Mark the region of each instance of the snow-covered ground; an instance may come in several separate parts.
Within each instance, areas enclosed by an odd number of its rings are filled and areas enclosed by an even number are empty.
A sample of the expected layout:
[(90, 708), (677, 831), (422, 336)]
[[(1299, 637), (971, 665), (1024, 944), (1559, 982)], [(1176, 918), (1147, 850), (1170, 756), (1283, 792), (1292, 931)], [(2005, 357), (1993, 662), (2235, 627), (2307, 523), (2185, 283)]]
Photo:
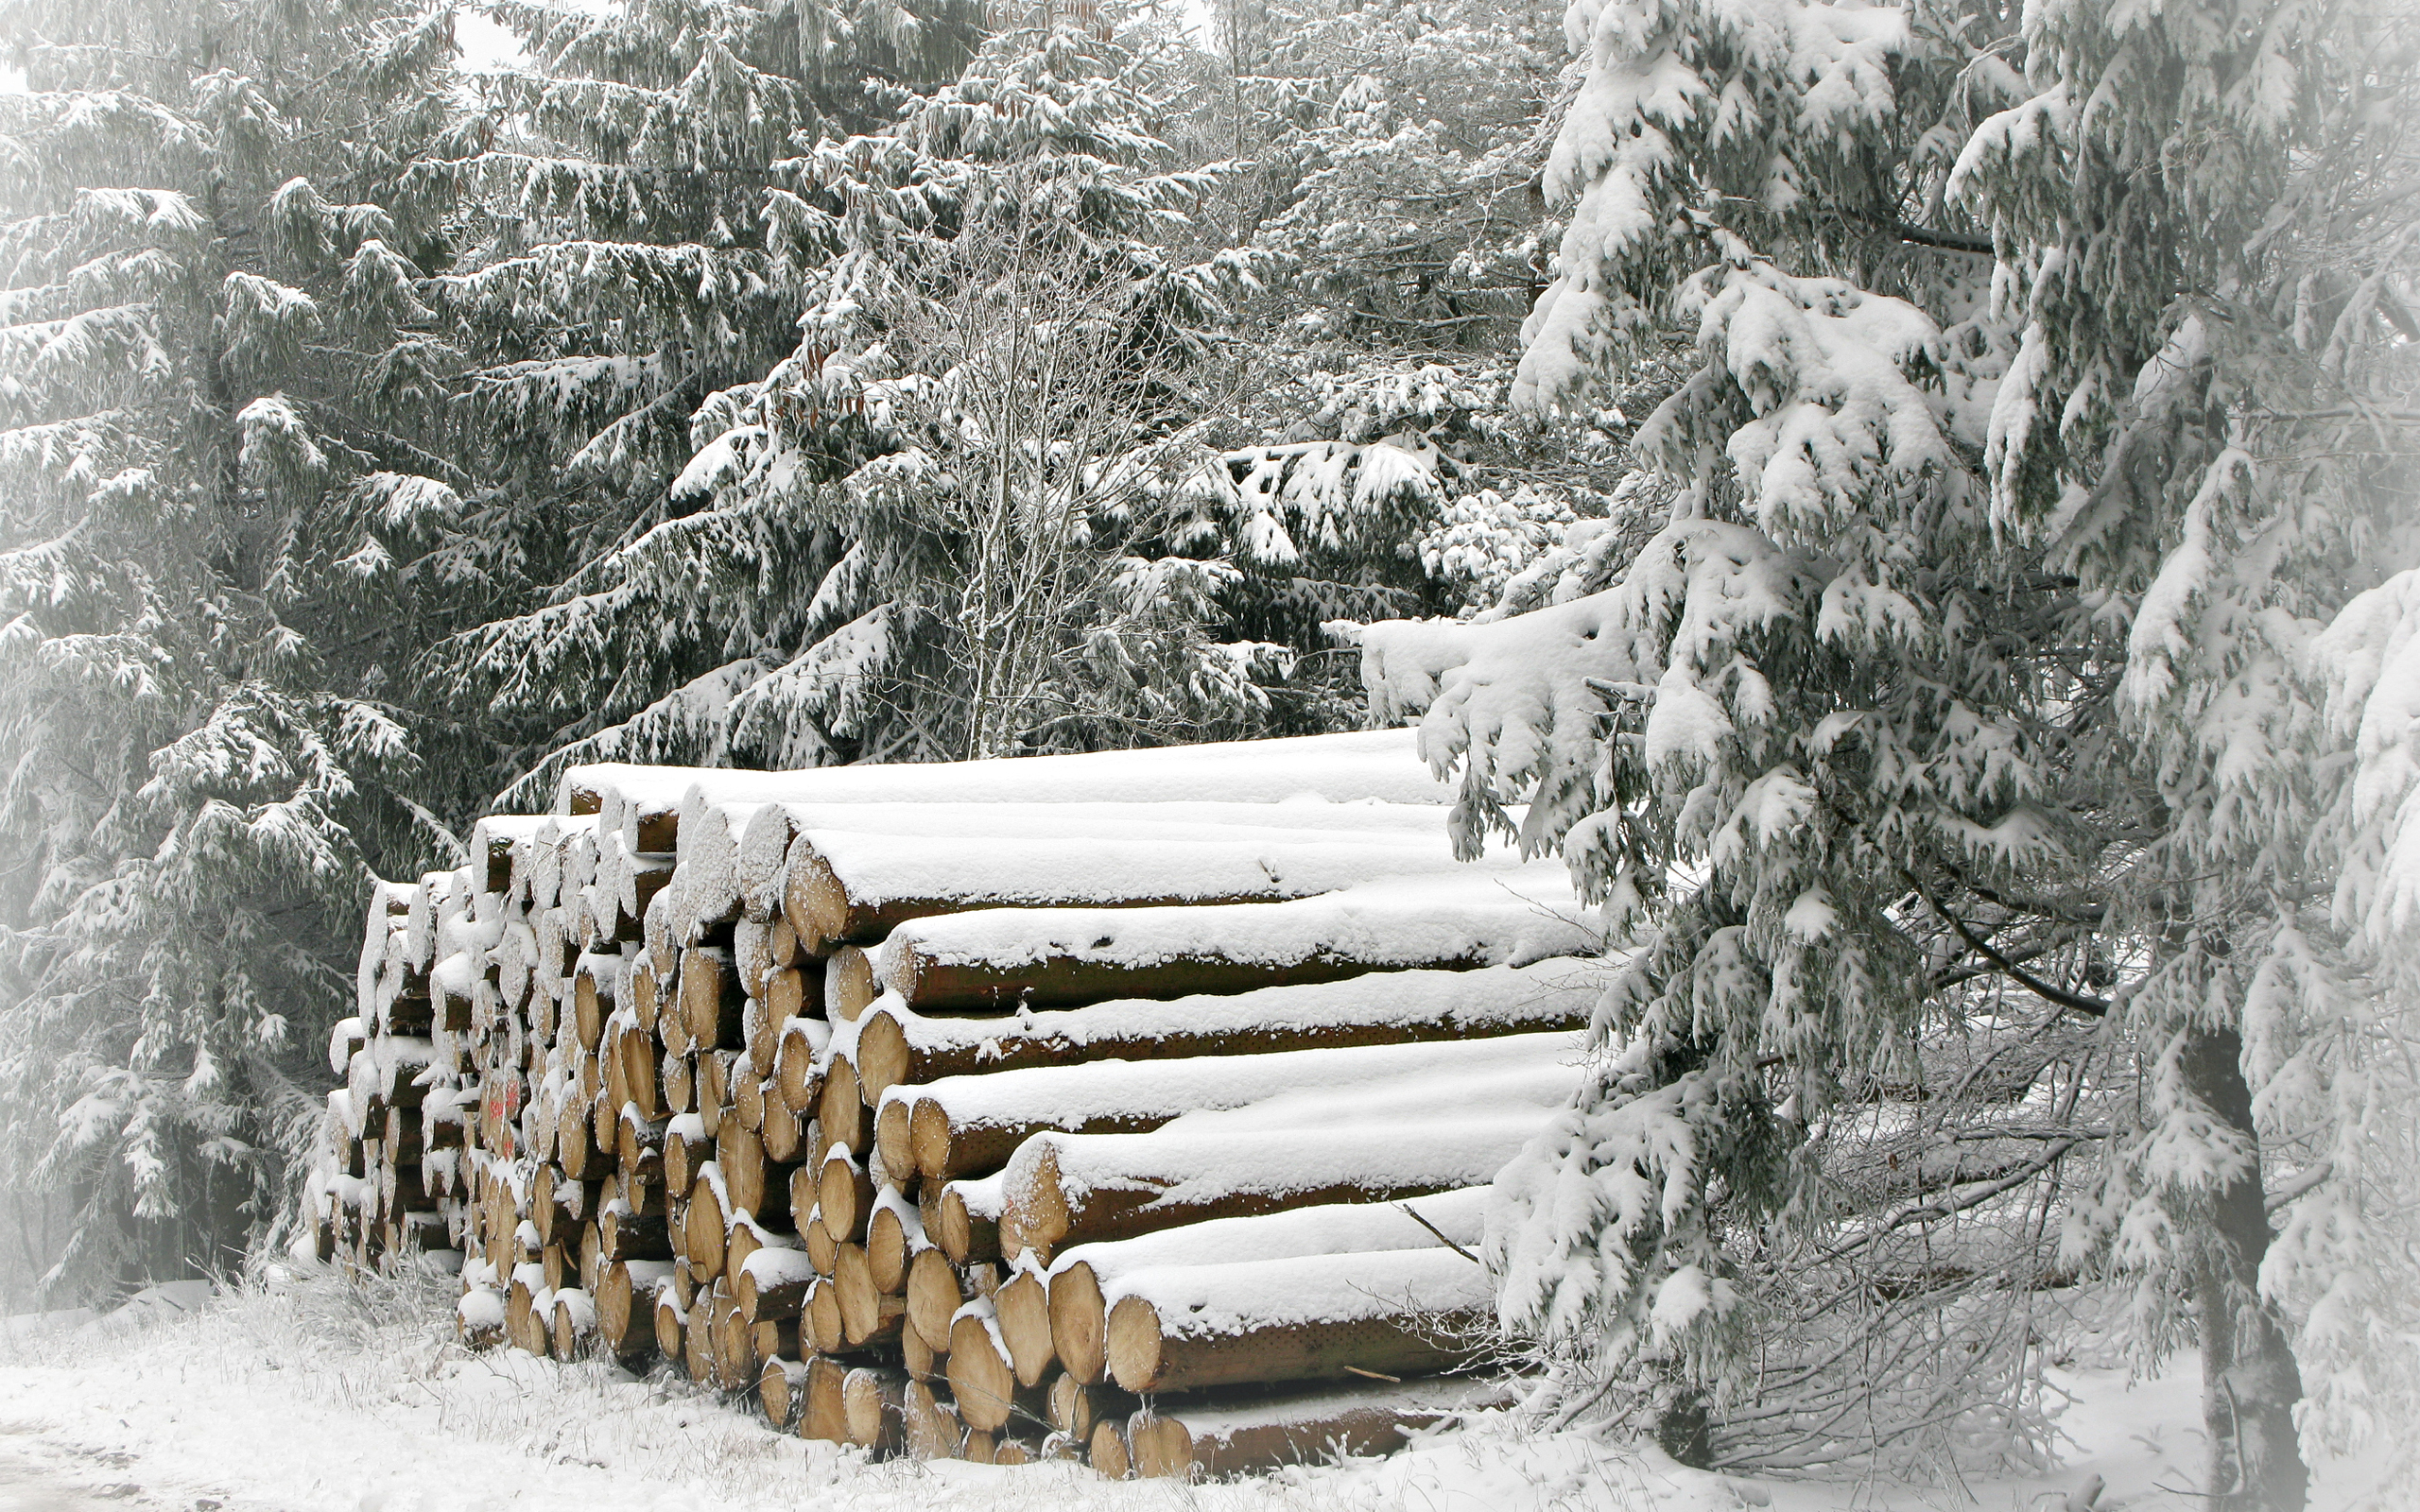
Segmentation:
[[(1198, 1486), (1105, 1481), (1080, 1468), (882, 1463), (771, 1433), (757, 1418), (674, 1382), (647, 1382), (598, 1365), (560, 1366), (513, 1351), (474, 1356), (452, 1341), (444, 1296), (390, 1282), (361, 1290), (322, 1276), (206, 1300), (199, 1287), (175, 1291), (130, 1314), (9, 1320), (0, 1335), (0, 1512), (87, 1512), (104, 1506), (222, 1512), (716, 1512), (845, 1507), (854, 1512), (1724, 1512), (1746, 1505), (1792, 1512), (1849, 1507), (2058, 1509), (2093, 1474), (2105, 1479), (2102, 1512), (2189, 1508), (2199, 1451), (2193, 1363), (2130, 1389), (2121, 1371), (2079, 1371), (2063, 1382), (2080, 1399), (2066, 1419), (2078, 1443), (2055, 1478), (1923, 1487), (1722, 1477), (1681, 1469), (1651, 1452), (1582, 1435), (1524, 1438), (1492, 1418), (1388, 1459), (1301, 1468), (1262, 1481)], [(2376, 1466), (2325, 1466), (2314, 1508), (2420, 1504), (2378, 1498)]]

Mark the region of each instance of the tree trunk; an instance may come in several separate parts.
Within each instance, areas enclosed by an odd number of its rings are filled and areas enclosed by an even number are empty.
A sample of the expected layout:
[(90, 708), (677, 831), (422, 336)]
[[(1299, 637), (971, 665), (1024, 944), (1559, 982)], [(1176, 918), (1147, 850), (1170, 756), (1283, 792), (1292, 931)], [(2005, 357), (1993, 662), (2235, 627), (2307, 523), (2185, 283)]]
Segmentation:
[[(2204, 1419), (2211, 1446), (2208, 1502), (2211, 1512), (2300, 1512), (2306, 1505), (2309, 1474), (2301, 1457), (2291, 1411), (2304, 1394), (2296, 1362), (2277, 1314), (2258, 1297), (2257, 1278), (2271, 1237), (2257, 1160), (2215, 1192), (2194, 1279), (2195, 1299), (2201, 1314)], [(2232, 1029), (2189, 1033), (2183, 1059), (2187, 1085), (2220, 1120), (2257, 1150), (2250, 1088), (2241, 1072), (2241, 1038)]]

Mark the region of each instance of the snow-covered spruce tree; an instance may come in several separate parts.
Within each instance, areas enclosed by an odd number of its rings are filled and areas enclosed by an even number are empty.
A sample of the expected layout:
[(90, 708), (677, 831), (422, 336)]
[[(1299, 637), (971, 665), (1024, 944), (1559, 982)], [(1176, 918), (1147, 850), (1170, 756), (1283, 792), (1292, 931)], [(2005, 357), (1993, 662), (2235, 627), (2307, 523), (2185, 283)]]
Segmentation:
[(1431, 756), (1465, 765), (1464, 823), (1477, 828), (1527, 799), (1526, 841), (1561, 850), (1637, 940), (1599, 1017), (1605, 1066), (1561, 1126), (1511, 1168), (1490, 1250), (1504, 1273), (1503, 1319), (1558, 1360), (1568, 1410), (1643, 1390), (1678, 1439), (1717, 1453), (1756, 1372), (1740, 1349), (1765, 1320), (1743, 1299), (1772, 1249), (1840, 1231), (1821, 1154), (1873, 1084), (1904, 1081), (1988, 979), (1997, 1009), (2091, 1042), (2016, 1105), (2045, 1116), (2033, 1158), (1979, 1180), (1954, 1167), (1913, 1212), (1992, 1211), (2059, 1236), (2064, 1261), (2132, 1279), (2136, 1345), (2152, 1357), (2199, 1335), (2216, 1507), (2301, 1506), (2306, 1476), (2296, 1439), (2337, 1440), (2413, 1408), (2408, 1367), (2341, 1372), (2306, 1402), (2294, 1354), (2344, 1363), (2389, 1337), (2417, 1281), (2388, 1159), (2411, 1148), (2411, 1009), (2385, 957), (2410, 949), (2409, 886), (2376, 831), (2410, 787), (2408, 575), (2372, 589), (2420, 548), (2398, 452), (2413, 422), (2408, 177), (2412, 36), (2328, 8), (2222, 3), (2178, 12), (2043, 4), (2004, 24), (1947, 8), (1582, 2), (1567, 26), (1589, 69), (1549, 163), (1548, 192), (1571, 212), (1555, 282), (1529, 320), (1523, 397), (1564, 404), (1670, 321), (1695, 327), (1698, 369), (1643, 427), (1671, 514), (1599, 591), (1479, 627), (1372, 627), (1364, 650), (1377, 714), (1425, 713)]
[[(759, 377), (795, 345), (800, 302), (792, 281), (774, 276), (762, 210), (779, 163), (821, 135), (844, 134), (888, 117), (906, 90), (953, 78), (973, 47), (976, 8), (951, 0), (915, 7), (664, 0), (606, 8), (534, 0), (493, 10), (523, 41), (528, 67), (476, 78), (478, 129), (464, 150), (416, 165), (415, 180), (442, 185), (463, 204), (461, 256), (424, 290), (451, 346), (455, 393), (447, 408), (458, 447), (484, 483), (451, 529), (426, 541), (414, 568), (482, 594), (485, 611), (468, 629), (544, 610), (559, 632), (528, 677), (474, 678), (451, 651), (421, 666), (416, 696), (431, 726), (457, 720), (486, 795), (557, 747), (618, 725), (756, 633), (761, 617), (745, 607), (762, 581), (804, 573), (786, 536), (670, 523), (694, 509), (667, 487), (689, 460), (691, 419), (711, 395)], [(654, 552), (704, 536), (701, 548), (652, 596), (615, 565), (639, 541)], [(708, 758), (710, 745), (674, 743), (641, 748)]]
[(461, 472), (424, 446), (408, 386), (386, 387), (416, 338), (419, 272), (445, 251), (436, 210), (396, 194), (402, 167), (447, 125), (450, 17), (415, 5), (362, 3), (334, 12), (233, 0), (114, 5), (17, 3), (0, 9), (0, 35), (30, 87), (0, 103), (0, 829), (9, 859), (0, 876), (0, 1180), (74, 1211), (57, 1251), (30, 1258), (51, 1296), (86, 1296), (122, 1280), (231, 1265), (282, 1210), (285, 1155), (315, 1124), (318, 1047), (344, 1000), (343, 962), (330, 952), (360, 901), (365, 848), (423, 849), (400, 725), (378, 700), (415, 620), (379, 589), (390, 541), (456, 503)]
[[(1190, 411), (1216, 405), (1185, 393), (1218, 275), (1170, 265), (1151, 239), (1199, 191), (1152, 135), (1150, 74), (1100, 18), (1043, 13), (1039, 25), (994, 37), (947, 89), (900, 102), (895, 125), (814, 145), (776, 166), (779, 186), (762, 196), (767, 286), (804, 308), (781, 362), (704, 400), (690, 424), (697, 455), (661, 488), (656, 512), (527, 614), (487, 627), (446, 651), (455, 687), (560, 726), (532, 780), (564, 761), (598, 756), (798, 765), (869, 757), (911, 759), (1249, 728), (1280, 659), (1271, 648), (1214, 643), (1206, 603), (1229, 570), (1166, 539)], [(602, 698), (582, 668), (611, 668), (615, 680)]]

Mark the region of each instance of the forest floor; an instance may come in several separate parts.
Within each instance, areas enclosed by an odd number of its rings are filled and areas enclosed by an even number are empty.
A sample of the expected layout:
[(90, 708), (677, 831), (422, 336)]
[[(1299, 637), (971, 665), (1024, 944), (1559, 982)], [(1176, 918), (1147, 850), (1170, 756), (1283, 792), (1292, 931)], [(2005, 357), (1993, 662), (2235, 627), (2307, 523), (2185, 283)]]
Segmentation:
[[(2071, 1371), (2060, 1383), (2078, 1398), (2063, 1421), (2075, 1441), (2052, 1477), (1937, 1486), (1716, 1476), (1682, 1469), (1650, 1450), (1588, 1435), (1519, 1435), (1489, 1418), (1390, 1458), (1296, 1468), (1268, 1478), (1200, 1486), (1103, 1481), (1081, 1468), (881, 1462), (769, 1432), (761, 1419), (677, 1382), (641, 1380), (599, 1364), (558, 1365), (513, 1351), (472, 1355), (454, 1343), (441, 1297), (389, 1283), (365, 1290), (321, 1276), (209, 1299), (199, 1286), (108, 1318), (7, 1319), (0, 1341), (0, 1512), (694, 1512), (847, 1507), (853, 1512), (1724, 1512), (1746, 1505), (1792, 1512), (1855, 1507), (2056, 1510), (2094, 1474), (2106, 1481), (2098, 1512), (2190, 1508), (2201, 1450), (2194, 1362), (2134, 1385), (2120, 1370)], [(2325, 1466), (2315, 1509), (2365, 1503), (2374, 1466)]]

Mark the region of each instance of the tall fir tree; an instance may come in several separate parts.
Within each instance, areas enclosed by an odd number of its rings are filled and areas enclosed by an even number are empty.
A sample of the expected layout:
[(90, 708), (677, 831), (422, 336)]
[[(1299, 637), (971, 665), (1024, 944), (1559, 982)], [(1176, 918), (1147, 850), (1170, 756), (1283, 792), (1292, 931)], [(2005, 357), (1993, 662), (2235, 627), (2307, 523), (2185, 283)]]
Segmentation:
[(418, 520), (455, 509), (467, 476), (426, 442), (415, 363), (422, 270), (446, 258), (444, 207), (403, 189), (410, 163), (449, 129), (452, 31), (447, 10), (375, 0), (320, 9), (231, 0), (108, 6), (23, 0), (0, 9), (0, 34), (28, 90), (0, 97), (0, 831), (10, 857), (0, 890), (0, 1094), (8, 1104), (0, 1163), (10, 1192), (69, 1216), (54, 1250), (19, 1256), (55, 1297), (234, 1262), (280, 1211), (286, 1160), (320, 1106), (312, 1066), (344, 998), (339, 951), (372, 856), (435, 846), (400, 723), (386, 701), (417, 624), (377, 587)]
[(2032, 1154), (1988, 1177), (1958, 1162), (1908, 1210), (1919, 1226), (2026, 1194), (2068, 1264), (2130, 1282), (2136, 1344), (2152, 1358), (2190, 1339), (2202, 1348), (2213, 1507), (2301, 1507), (2304, 1438), (2335, 1441), (2411, 1408), (2410, 1372), (2334, 1374), (2308, 1399), (2296, 1356), (2337, 1362), (2411, 1290), (2410, 1219), (2384, 1174), (2412, 1145), (2409, 1000), (2394, 992), (2411, 919), (2370, 826), (2402, 800), (2377, 709), (2394, 704), (2415, 529), (2398, 454), (2413, 421), (2408, 175), (2411, 33), (2357, 29), (2344, 10), (2249, 1), (2181, 10), (2049, 4), (1996, 19), (1953, 8), (1581, 0), (1567, 31), (1588, 69), (1547, 175), (1571, 217), (1553, 283), (1529, 318), (1520, 399), (1568, 404), (1672, 323), (1695, 330), (1695, 367), (1640, 437), (1669, 513), (1631, 556), (1572, 570), (1561, 602), (1478, 628), (1373, 627), (1365, 662), (1381, 710), (1425, 714), (1433, 757), (1465, 763), (1465, 822), (1504, 823), (1524, 799), (1523, 838), (1562, 851), (1637, 941), (1599, 1019), (1605, 1063), (1569, 1117), (1509, 1172), (1490, 1249), (1507, 1276), (1501, 1313), (1556, 1360), (1571, 1405), (1646, 1399), (1675, 1440), (1706, 1451), (1705, 1415), (1758, 1418), (1727, 1393), (1752, 1378), (1754, 1269), (1777, 1236), (1816, 1261), (1865, 1253), (1821, 1160), (1876, 1085), (1908, 1080), (1916, 1046), (1974, 1012), (1980, 980), (1995, 1009), (2090, 1041)]

